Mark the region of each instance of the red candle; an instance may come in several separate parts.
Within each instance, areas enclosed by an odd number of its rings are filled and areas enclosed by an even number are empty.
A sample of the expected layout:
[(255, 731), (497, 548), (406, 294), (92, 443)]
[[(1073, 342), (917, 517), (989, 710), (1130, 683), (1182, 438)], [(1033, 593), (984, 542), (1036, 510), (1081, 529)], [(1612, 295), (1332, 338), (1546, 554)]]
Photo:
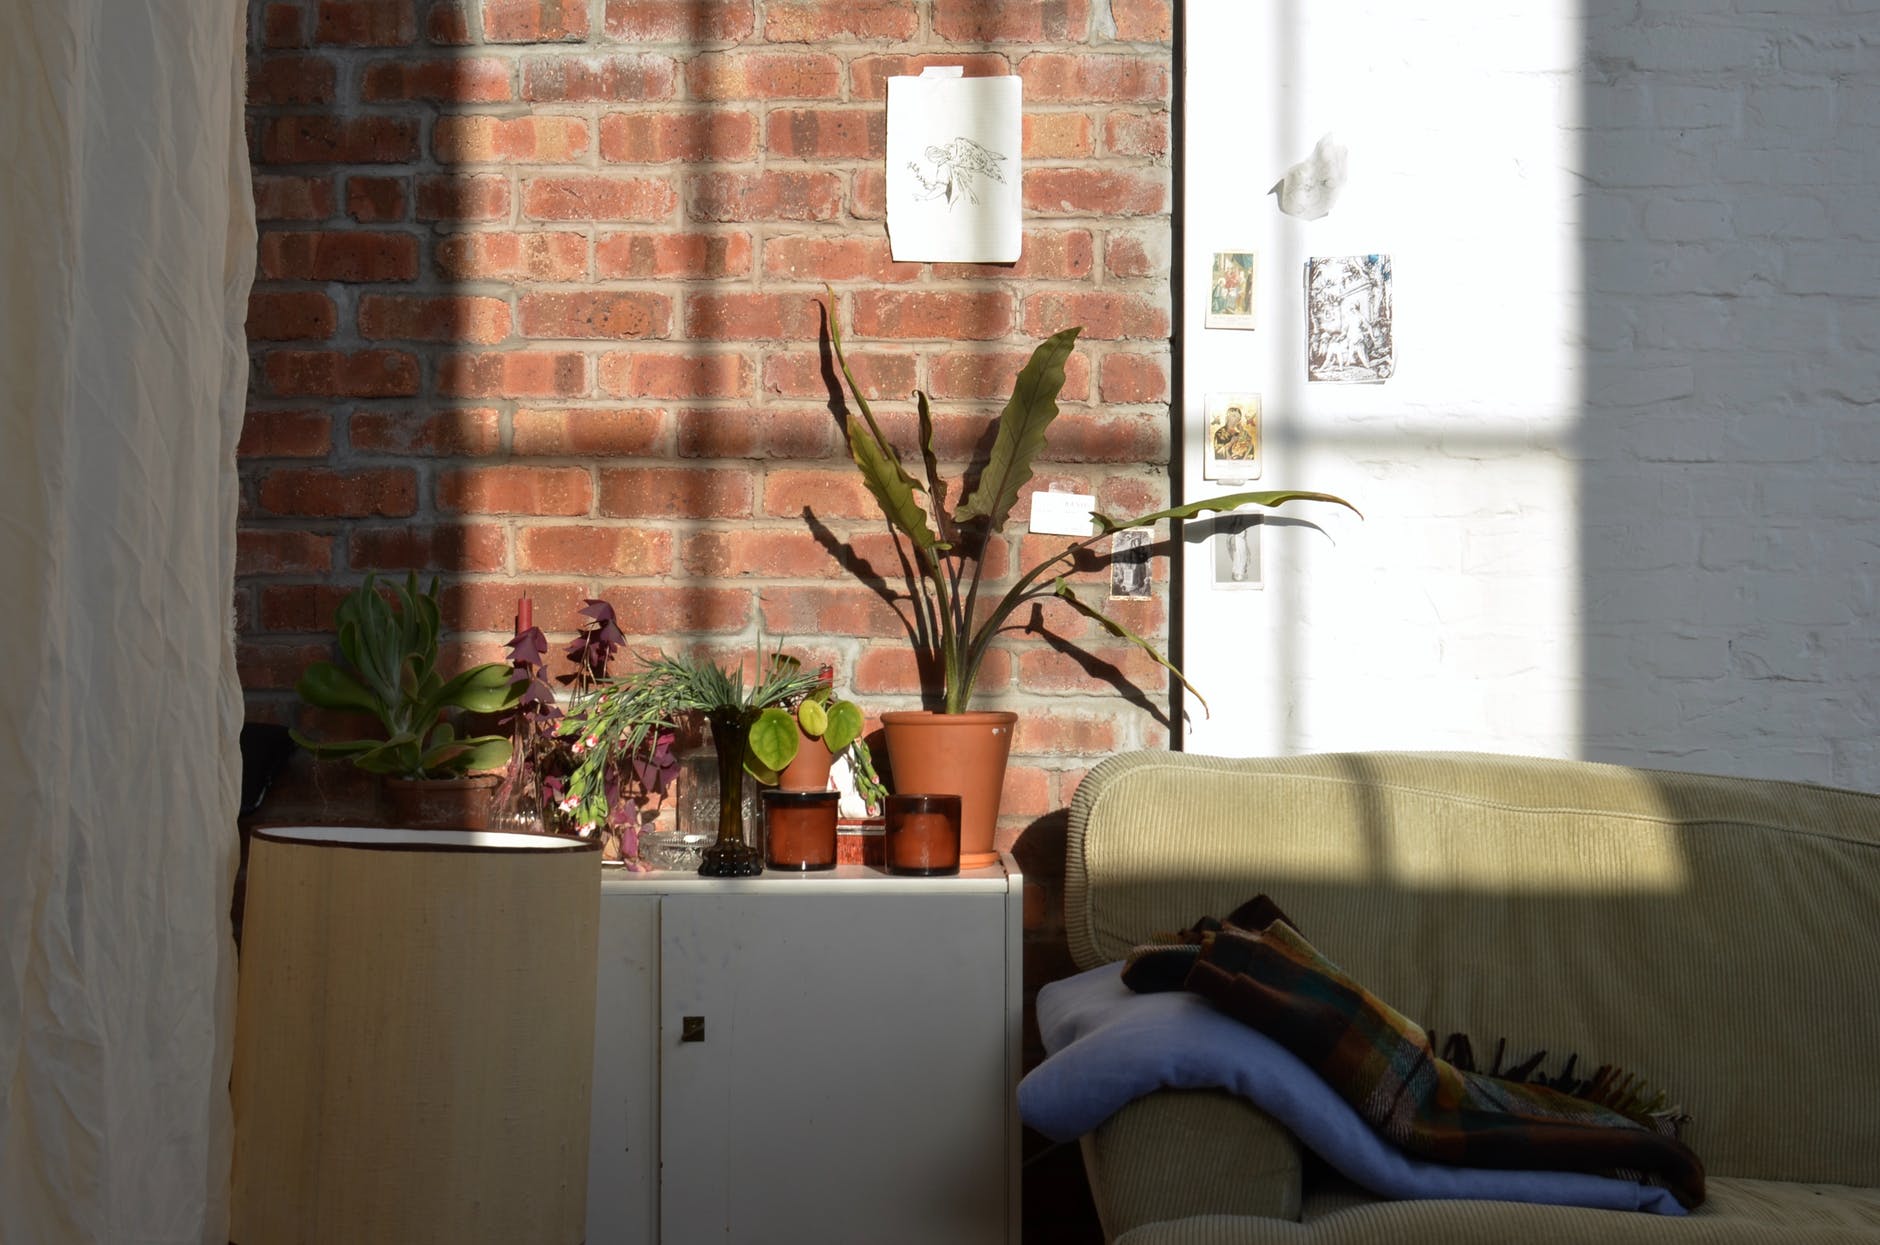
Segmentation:
[(835, 868), (837, 853), (837, 823), (839, 792), (793, 792), (766, 790), (764, 794), (766, 862), (772, 869), (813, 871)]
[(532, 599), (526, 596), (519, 598), (516, 626), (518, 634), (526, 632), (533, 626), (532, 617)]
[(884, 836), (884, 862), (890, 873), (913, 875), (940, 875), (957, 873), (960, 866), (959, 796), (953, 795), (911, 795), (892, 795), (887, 800)]

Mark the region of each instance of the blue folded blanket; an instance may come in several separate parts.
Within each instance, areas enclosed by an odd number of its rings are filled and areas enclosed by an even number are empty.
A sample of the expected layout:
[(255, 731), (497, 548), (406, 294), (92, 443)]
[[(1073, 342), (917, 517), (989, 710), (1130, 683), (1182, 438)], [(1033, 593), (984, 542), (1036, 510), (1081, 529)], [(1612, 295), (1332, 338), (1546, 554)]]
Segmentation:
[(1686, 1212), (1667, 1189), (1581, 1173), (1462, 1168), (1414, 1160), (1384, 1140), (1313, 1071), (1277, 1043), (1185, 991), (1138, 995), (1120, 983), (1121, 963), (1107, 965), (1046, 986), (1037, 996), (1037, 1017), (1048, 1058), (1022, 1080), (1017, 1093), (1023, 1121), (1052, 1140), (1068, 1141), (1091, 1131), (1127, 1102), (1160, 1088), (1225, 1090), (1245, 1097), (1286, 1126), (1299, 1141), (1352, 1181), (1383, 1197), (1499, 1200), (1681, 1215)]

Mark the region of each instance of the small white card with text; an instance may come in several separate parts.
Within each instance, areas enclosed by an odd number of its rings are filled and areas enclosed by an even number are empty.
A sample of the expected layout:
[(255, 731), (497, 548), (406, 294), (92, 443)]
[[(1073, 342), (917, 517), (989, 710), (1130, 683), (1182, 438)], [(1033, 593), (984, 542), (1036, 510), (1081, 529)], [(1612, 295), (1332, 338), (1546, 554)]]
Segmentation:
[(1037, 492), (1032, 495), (1029, 529), (1030, 533), (1082, 537), (1094, 535), (1094, 525), (1091, 517), (1096, 502), (1095, 495), (1070, 492)]

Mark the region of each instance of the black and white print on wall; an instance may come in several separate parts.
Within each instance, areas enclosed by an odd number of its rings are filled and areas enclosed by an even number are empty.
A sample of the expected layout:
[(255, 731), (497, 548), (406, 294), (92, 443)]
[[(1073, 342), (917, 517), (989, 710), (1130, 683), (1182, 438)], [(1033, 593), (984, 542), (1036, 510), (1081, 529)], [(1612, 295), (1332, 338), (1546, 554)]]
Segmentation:
[(1151, 596), (1152, 585), (1149, 549), (1153, 539), (1153, 532), (1147, 528), (1135, 528), (1115, 532), (1111, 538), (1111, 581), (1110, 596), (1112, 600), (1147, 599)]
[(1022, 84), (1016, 75), (967, 78), (957, 66), (929, 68), (919, 75), (888, 78), (885, 186), (892, 258), (898, 261), (1005, 263), (1018, 261), (1022, 250), (1021, 211)]
[(1258, 479), (1262, 472), (1261, 439), (1261, 397), (1252, 393), (1219, 393), (1207, 395), (1205, 402), (1206, 428), (1203, 463), (1203, 478), (1211, 481), (1238, 482)]
[(1392, 303), (1392, 267), (1390, 255), (1369, 255), (1311, 258), (1306, 267), (1306, 354), (1308, 382), (1382, 383), (1394, 373), (1394, 333)]
[(1256, 589), (1263, 587), (1260, 543), (1263, 524), (1257, 515), (1222, 515), (1213, 520), (1210, 542), (1212, 550), (1212, 583), (1214, 588), (1227, 590)]

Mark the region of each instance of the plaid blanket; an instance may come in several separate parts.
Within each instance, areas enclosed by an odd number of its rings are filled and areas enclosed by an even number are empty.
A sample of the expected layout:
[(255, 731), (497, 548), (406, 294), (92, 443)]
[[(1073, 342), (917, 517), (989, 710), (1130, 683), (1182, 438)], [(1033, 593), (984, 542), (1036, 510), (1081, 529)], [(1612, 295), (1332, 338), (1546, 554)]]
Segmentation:
[(1679, 1142), (1601, 1105), (1536, 1084), (1525, 1084), (1460, 1069), (1437, 1055), (1425, 1030), (1364, 990), (1312, 947), (1263, 896), (1220, 923), (1211, 921), (1181, 935), (1181, 945), (1144, 948), (1125, 972), (1125, 981), (1139, 989), (1166, 988), (1176, 971), (1187, 968), (1181, 985), (1276, 1041), (1315, 1070), (1382, 1135), (1412, 1156), (1459, 1166), (1609, 1173), (1664, 1185), (1685, 1206), (1697, 1206), (1704, 1198), (1704, 1172), (1696, 1155)]

